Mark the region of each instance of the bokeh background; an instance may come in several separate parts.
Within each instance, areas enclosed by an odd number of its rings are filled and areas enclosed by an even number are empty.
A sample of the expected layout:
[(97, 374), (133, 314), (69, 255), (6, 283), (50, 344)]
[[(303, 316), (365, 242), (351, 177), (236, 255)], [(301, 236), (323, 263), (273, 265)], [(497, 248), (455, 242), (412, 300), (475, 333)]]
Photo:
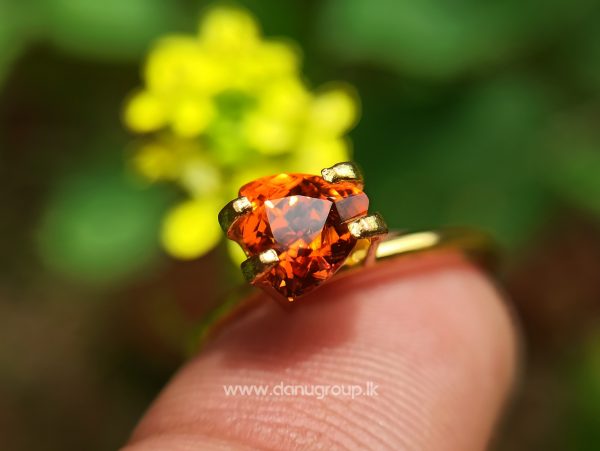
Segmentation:
[[(185, 241), (196, 219), (202, 232), (211, 235), (210, 205), (229, 196), (237, 176), (254, 160), (264, 172), (306, 166), (293, 158), (300, 147), (279, 149), (218, 141), (213, 129), (172, 127), (150, 101), (137, 119), (127, 119), (128, 103), (146, 84), (144, 65), (160, 37), (181, 34), (196, 40), (199, 20), (209, 3), (191, 0), (30, 0), (0, 0), (0, 448), (7, 450), (105, 450), (118, 448), (153, 397), (185, 357), (185, 351), (200, 319), (227, 295), (227, 287), (238, 283), (237, 269), (224, 242)], [(372, 202), (394, 228), (428, 228), (446, 224), (470, 224), (490, 230), (505, 248), (504, 282), (521, 320), (526, 349), (522, 384), (495, 446), (499, 450), (594, 450), (600, 447), (600, 22), (600, 3), (590, 0), (455, 1), (427, 0), (249, 0), (238, 3), (261, 24), (263, 36), (281, 38), (293, 56), (291, 73), (317, 101), (328, 88), (344, 93), (309, 110), (331, 126), (325, 158), (351, 152), (364, 170)], [(178, 175), (148, 177), (139, 171), (139, 146), (168, 141), (166, 152), (180, 152), (169, 136), (175, 131), (204, 148), (193, 150), (193, 188)], [(255, 107), (237, 89), (235, 98), (220, 99), (218, 115), (228, 110), (223, 137), (236, 132), (239, 117)], [(159, 171), (170, 164), (162, 149), (147, 167)], [(327, 122), (346, 113), (345, 123)], [(176, 208), (188, 205), (187, 216)]]

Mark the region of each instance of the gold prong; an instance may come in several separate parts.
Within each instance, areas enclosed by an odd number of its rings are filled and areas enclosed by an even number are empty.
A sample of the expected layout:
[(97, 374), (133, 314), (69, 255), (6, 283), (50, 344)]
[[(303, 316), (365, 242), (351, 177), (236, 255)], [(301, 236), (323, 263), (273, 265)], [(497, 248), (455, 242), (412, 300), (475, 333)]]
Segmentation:
[(252, 210), (252, 203), (245, 197), (240, 197), (233, 200), (226, 205), (218, 214), (218, 220), (221, 227), (225, 233), (228, 233), (229, 229), (234, 222), (240, 217)]
[(330, 183), (336, 183), (342, 181), (349, 181), (363, 184), (363, 177), (357, 165), (352, 162), (343, 162), (334, 165), (328, 168), (322, 169), (321, 173), (324, 180)]
[(348, 223), (348, 228), (352, 236), (358, 239), (369, 238), (380, 235), (386, 234), (388, 230), (387, 226), (380, 214), (376, 213), (371, 215), (363, 217)]
[(280, 261), (276, 251), (272, 249), (270, 249), (257, 255), (250, 257), (241, 263), (241, 269), (246, 281), (252, 283), (269, 270)]

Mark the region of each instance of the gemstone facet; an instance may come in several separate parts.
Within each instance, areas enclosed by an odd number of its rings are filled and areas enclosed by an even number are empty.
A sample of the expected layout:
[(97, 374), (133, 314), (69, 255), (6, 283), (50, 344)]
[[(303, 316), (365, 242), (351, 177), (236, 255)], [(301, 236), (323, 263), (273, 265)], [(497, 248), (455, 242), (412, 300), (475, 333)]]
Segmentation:
[(253, 181), (240, 189), (239, 195), (247, 198), (252, 204), (252, 211), (237, 219), (229, 228), (228, 237), (239, 243), (248, 256), (252, 256), (271, 249), (278, 253), (279, 261), (270, 269), (253, 282), (266, 289), (273, 289), (289, 302), (310, 291), (335, 274), (352, 251), (357, 241), (348, 230), (348, 222), (367, 215), (369, 201), (359, 184), (347, 181), (330, 183), (317, 176), (302, 174), (279, 174)]

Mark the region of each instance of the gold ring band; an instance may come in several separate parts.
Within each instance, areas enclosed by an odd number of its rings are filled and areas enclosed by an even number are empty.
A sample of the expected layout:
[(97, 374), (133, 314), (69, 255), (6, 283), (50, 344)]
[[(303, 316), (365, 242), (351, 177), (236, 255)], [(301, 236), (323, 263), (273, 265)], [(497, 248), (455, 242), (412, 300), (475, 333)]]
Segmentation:
[(474, 262), (487, 269), (494, 269), (497, 263), (498, 253), (497, 246), (490, 235), (480, 230), (469, 228), (451, 227), (434, 231), (425, 231), (391, 235), (379, 242), (375, 251), (375, 260), (378, 261), (418, 252), (423, 252), (444, 249), (452, 249), (460, 252)]

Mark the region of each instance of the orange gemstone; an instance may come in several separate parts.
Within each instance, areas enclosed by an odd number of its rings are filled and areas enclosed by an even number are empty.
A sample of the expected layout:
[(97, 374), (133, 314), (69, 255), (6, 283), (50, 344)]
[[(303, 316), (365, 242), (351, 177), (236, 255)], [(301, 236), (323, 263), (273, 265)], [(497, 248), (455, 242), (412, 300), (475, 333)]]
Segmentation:
[(229, 237), (239, 243), (248, 255), (255, 255), (272, 248), (279, 254), (279, 263), (254, 283), (266, 288), (273, 288), (286, 299), (290, 301), (310, 291), (329, 278), (340, 268), (355, 246), (356, 240), (348, 230), (348, 221), (366, 215), (369, 202), (361, 187), (351, 182), (328, 183), (318, 176), (299, 174), (281, 174), (259, 179), (241, 187), (239, 194), (248, 198), (253, 203), (253, 211), (237, 220), (229, 230)]

